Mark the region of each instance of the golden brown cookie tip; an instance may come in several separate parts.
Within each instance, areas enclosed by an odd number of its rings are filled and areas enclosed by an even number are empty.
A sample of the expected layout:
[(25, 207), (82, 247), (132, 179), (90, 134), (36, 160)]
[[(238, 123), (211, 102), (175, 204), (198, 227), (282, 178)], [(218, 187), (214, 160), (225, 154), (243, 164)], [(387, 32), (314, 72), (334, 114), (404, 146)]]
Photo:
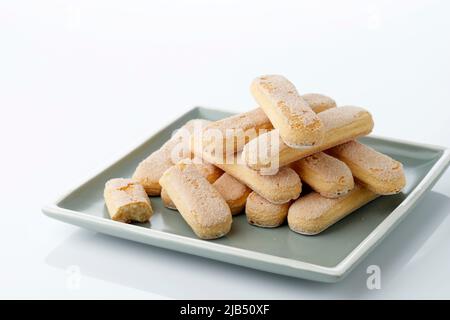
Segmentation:
[(284, 223), (289, 210), (290, 203), (280, 204), (274, 204), (268, 201), (259, 195), (255, 192), (252, 192), (249, 196), (245, 207), (247, 220), (251, 224), (260, 227), (268, 228), (272, 228), (277, 227)]

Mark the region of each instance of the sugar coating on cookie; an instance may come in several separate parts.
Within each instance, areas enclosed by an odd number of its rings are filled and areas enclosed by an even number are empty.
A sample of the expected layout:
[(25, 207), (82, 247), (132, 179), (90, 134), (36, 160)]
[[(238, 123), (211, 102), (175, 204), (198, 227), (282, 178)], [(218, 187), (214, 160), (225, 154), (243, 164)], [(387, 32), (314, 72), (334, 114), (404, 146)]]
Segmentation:
[(160, 182), (187, 223), (191, 227), (198, 237), (205, 239), (212, 239), (221, 237), (228, 233), (231, 227), (232, 222), (230, 209), (224, 199), (216, 189), (205, 179), (194, 165), (182, 162), (168, 169), (163, 175)]
[(133, 175), (132, 178), (142, 184), (148, 195), (156, 196), (160, 194), (161, 188), (159, 180), (164, 172), (174, 164), (174, 158), (180, 159), (191, 157), (191, 152), (189, 146), (189, 137), (186, 137), (186, 133), (192, 134), (196, 126), (203, 127), (207, 125), (210, 121), (199, 119), (195, 119), (187, 122), (181, 129), (159, 149), (154, 152), (144, 160), (140, 162)]
[(143, 185), (148, 195), (159, 195), (161, 191), (161, 187), (159, 184), (159, 180), (163, 173), (174, 164), (171, 160), (170, 153), (167, 147), (162, 149), (158, 150), (153, 153), (139, 164), (134, 173), (132, 177)]
[[(208, 162), (202, 160), (200, 163), (198, 159), (190, 160), (192, 159), (185, 159), (179, 162), (193, 163), (196, 168), (202, 176), (206, 178), (209, 183), (214, 183), (223, 173), (223, 171), (214, 165)], [(163, 187), (161, 190), (161, 199), (165, 207), (173, 210), (177, 210), (175, 205), (165, 189)]]
[(311, 125), (317, 126), (318, 118), (311, 109), (308, 104), (298, 93), (294, 85), (283, 76), (275, 75), (267, 75), (255, 79), (252, 85), (254, 87), (258, 87), (270, 96), (272, 100), (276, 102), (278, 109), (283, 115), (288, 122), (290, 126), (300, 128)]
[(320, 152), (297, 161), (292, 164), (292, 168), (297, 172), (302, 180), (312, 187), (312, 189), (321, 194), (322, 196), (330, 198), (335, 198), (343, 195), (349, 192), (354, 186), (353, 174), (345, 163), (325, 153)]
[(262, 109), (256, 107), (256, 109), (229, 117), (213, 122), (206, 126), (202, 134), (201, 142), (202, 142), (201, 148), (206, 152), (216, 152), (216, 150), (220, 150), (222, 154), (232, 154), (241, 151), (245, 143), (259, 135), (261, 131), (272, 129), (273, 127), (270, 121)]
[(294, 85), (284, 77), (279, 75), (267, 75), (256, 78), (252, 83), (251, 88), (252, 95), (270, 119), (274, 127), (280, 131), (280, 135), (284, 142), (292, 147), (301, 147), (314, 145), (320, 143), (323, 138), (324, 132), (323, 125), (318, 117), (308, 104), (298, 93)]
[(318, 114), (326, 130), (325, 138), (321, 144), (309, 148), (299, 149), (292, 148), (285, 144), (281, 138), (278, 132), (274, 130), (259, 136), (245, 145), (243, 151), (244, 160), (249, 167), (255, 170), (260, 170), (269, 167), (273, 167), (273, 163), (277, 163), (280, 167), (306, 157), (313, 154), (330, 148), (361, 136), (366, 135), (372, 131), (373, 127), (373, 120), (371, 114), (363, 108), (351, 106), (343, 106), (345, 107), (332, 108)]
[(284, 223), (289, 210), (290, 203), (280, 204), (274, 204), (268, 201), (259, 195), (255, 192), (253, 192), (248, 196), (245, 210), (246, 208), (246, 216), (249, 223), (256, 226), (270, 228), (277, 227)]
[(202, 161), (197, 163), (194, 159), (193, 162), (197, 170), (205, 177), (208, 182), (213, 183), (223, 174), (223, 170), (222, 170), (216, 166), (206, 161), (202, 160)]
[(323, 231), (338, 221), (359, 208), (378, 197), (378, 195), (360, 185), (356, 184), (352, 191), (341, 197), (333, 199), (324, 197), (315, 192), (309, 194), (301, 197), (292, 204), (288, 212), (288, 223), (291, 230), (298, 233), (306, 235), (314, 235)]
[(355, 177), (359, 179), (366, 187), (377, 193), (386, 195), (400, 192), (404, 188), (406, 181), (403, 166), (400, 162), (365, 145), (356, 141), (351, 141), (335, 147), (326, 152), (340, 159), (348, 165), (352, 171)]
[(271, 128), (270, 121), (267, 116), (261, 108), (256, 108), (250, 111), (235, 115), (213, 122), (207, 125), (204, 130), (212, 129), (216, 129), (221, 130), (224, 134), (227, 130), (234, 129), (240, 129), (245, 130), (262, 127)]
[[(259, 107), (250, 111), (228, 117), (208, 124), (203, 131), (201, 144), (203, 149), (209, 152), (213, 152), (217, 147), (215, 143), (222, 143), (221, 147), (224, 154), (231, 153), (235, 153), (241, 151), (244, 145), (249, 141), (268, 130), (273, 129), (273, 125), (263, 110)], [(317, 113), (336, 107), (336, 102), (331, 98), (325, 95), (316, 93), (308, 93), (301, 96), (307, 103), (312, 110)], [(214, 134), (206, 134), (212, 130), (218, 130), (221, 134), (219, 142)], [(198, 145), (197, 140), (191, 144)]]
[(343, 127), (348, 125), (352, 123), (352, 121), (360, 119), (362, 117), (366, 117), (371, 118), (370, 113), (365, 109), (361, 107), (353, 106), (340, 106), (342, 107), (327, 110), (323, 112), (318, 115), (323, 123), (326, 131), (330, 131), (334, 129)]
[(225, 173), (212, 184), (223, 197), (229, 206), (231, 211), (233, 215), (239, 213), (244, 209), (247, 198), (251, 191), (251, 189), (230, 175)]
[(279, 169), (276, 174), (268, 175), (263, 175), (243, 164), (238, 160), (242, 155), (241, 153), (237, 153), (231, 161), (227, 163), (222, 163), (207, 153), (204, 153), (204, 157), (207, 161), (211, 162), (238, 180), (246, 185), (251, 189), (255, 191), (272, 203), (279, 204), (286, 203), (298, 197), (301, 191), (301, 181), (297, 173), (292, 169), (288, 167), (284, 167)]

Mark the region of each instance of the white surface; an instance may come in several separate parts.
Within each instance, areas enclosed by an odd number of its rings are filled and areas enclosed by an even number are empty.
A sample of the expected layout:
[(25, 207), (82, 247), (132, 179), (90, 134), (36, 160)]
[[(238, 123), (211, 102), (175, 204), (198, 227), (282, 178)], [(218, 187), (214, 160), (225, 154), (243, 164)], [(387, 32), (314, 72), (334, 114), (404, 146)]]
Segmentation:
[[(0, 4), (0, 105), (2, 112), (0, 135), (2, 150), (1, 164), (3, 179), (0, 189), (2, 203), (0, 283), (0, 298), (363, 298), (450, 298), (450, 171), (446, 172), (435, 187), (399, 227), (356, 269), (339, 284), (322, 284), (288, 278), (185, 255), (96, 234), (51, 220), (41, 214), (40, 207), (90, 173), (98, 170), (190, 105), (203, 105), (244, 111), (254, 105), (247, 88), (254, 77), (264, 73), (281, 73), (293, 80), (302, 92), (316, 91), (331, 95), (340, 103), (366, 106), (375, 115), (375, 134), (450, 146), (450, 82), (449, 1), (317, 1), (305, 3), (272, 1), (153, 1), (56, 1), (5, 1)], [(368, 290), (366, 268), (373, 264), (381, 266), (382, 290)]]

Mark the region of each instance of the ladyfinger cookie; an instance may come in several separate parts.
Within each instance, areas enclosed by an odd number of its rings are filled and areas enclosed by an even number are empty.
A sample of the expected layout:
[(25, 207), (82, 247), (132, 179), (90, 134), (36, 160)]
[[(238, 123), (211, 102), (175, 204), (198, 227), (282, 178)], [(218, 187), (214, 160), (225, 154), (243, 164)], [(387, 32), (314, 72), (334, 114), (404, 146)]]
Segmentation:
[[(222, 196), (225, 200), (230, 208), (232, 215), (238, 214), (244, 209), (247, 198), (251, 191), (248, 187), (237, 180), (225, 172), (223, 175), (216, 180), (211, 181), (207, 179), (217, 190)], [(175, 205), (163, 187), (161, 194), (161, 198), (163, 203), (165, 207), (173, 210), (177, 210)]]
[(279, 75), (267, 75), (256, 78), (252, 83), (251, 88), (251, 93), (260, 106), (264, 111), (272, 123), (274, 128), (278, 129), (281, 139), (288, 145), (293, 148), (302, 148), (306, 146), (313, 146), (319, 144), (323, 139), (325, 133), (323, 124), (319, 118), (310, 107), (308, 103), (299, 95), (294, 85), (284, 77)]
[[(222, 170), (210, 163), (203, 161), (198, 163), (193, 160), (194, 165), (201, 174), (209, 183), (213, 183), (223, 174)], [(161, 199), (165, 207), (174, 210), (178, 210), (170, 197), (163, 187), (161, 190)], [(191, 160), (186, 160), (189, 161)]]
[(151, 203), (143, 187), (139, 184), (131, 179), (116, 178), (110, 180), (105, 184), (104, 195), (105, 202), (109, 213), (112, 220), (128, 223), (132, 221), (143, 222), (147, 222), (153, 214)]
[(270, 228), (277, 227), (284, 223), (289, 210), (290, 203), (280, 204), (274, 204), (268, 201), (259, 195), (255, 192), (253, 192), (248, 196), (245, 210), (247, 219), (250, 224), (260, 227)]
[(336, 198), (346, 194), (354, 187), (354, 180), (351, 171), (345, 163), (323, 152), (320, 152), (294, 162), (291, 166), (299, 175), (302, 181), (307, 183), (314, 190), (324, 197), (331, 198)]
[(246, 204), (247, 198), (251, 191), (248, 187), (237, 180), (230, 175), (225, 173), (212, 184), (222, 196), (225, 200), (230, 208), (232, 215), (242, 212)]
[(202, 148), (207, 152), (219, 152), (224, 155), (229, 154), (233, 154), (242, 150), (243, 146), (250, 140), (259, 135), (261, 131), (269, 130), (273, 128), (271, 123), (264, 112), (260, 107), (251, 111), (239, 114), (213, 122), (207, 125), (204, 130), (202, 136)]
[(160, 195), (161, 191), (159, 180), (164, 172), (169, 168), (174, 165), (174, 160), (180, 160), (175, 158), (189, 158), (191, 154), (189, 146), (190, 142), (190, 137), (186, 137), (186, 133), (191, 135), (196, 127), (197, 126), (202, 128), (211, 121), (197, 119), (189, 121), (169, 140), (159, 149), (142, 161), (140, 162), (133, 175), (132, 178), (142, 184), (148, 195), (153, 196)]
[[(245, 144), (260, 134), (272, 129), (273, 126), (266, 114), (260, 107), (244, 113), (222, 119), (211, 123), (205, 127), (202, 137), (202, 146), (206, 151), (211, 153), (217, 150), (222, 151), (223, 155), (236, 153), (242, 150)], [(301, 95), (315, 113), (318, 113), (336, 107), (336, 102), (331, 98), (323, 94), (311, 93)]]
[(277, 163), (281, 167), (308, 156), (354, 139), (357, 137), (369, 134), (372, 130), (374, 125), (371, 114), (363, 108), (351, 106), (342, 106), (344, 107), (332, 108), (318, 114), (318, 115), (324, 125), (326, 132), (324, 140), (321, 144), (303, 149), (290, 148), (280, 139), (279, 134), (276, 130), (263, 134), (252, 140), (244, 147), (243, 152), (244, 160), (249, 167), (256, 170), (273, 167), (273, 163)]
[(315, 192), (309, 194), (301, 197), (292, 204), (289, 209), (287, 218), (290, 229), (295, 232), (306, 235), (314, 235), (323, 231), (338, 221), (359, 208), (378, 197), (377, 194), (365, 188), (360, 185), (356, 184), (352, 191), (339, 198), (332, 199), (326, 198)]
[(161, 186), (165, 189), (180, 213), (187, 223), (198, 237), (204, 239), (213, 239), (221, 237), (225, 235), (230, 231), (232, 222), (232, 216), (229, 208), (225, 200), (220, 194), (201, 174), (194, 165), (185, 162), (181, 162), (166, 170), (160, 180)]
[(363, 186), (378, 194), (387, 195), (398, 193), (404, 188), (406, 181), (403, 167), (401, 163), (367, 146), (356, 141), (351, 141), (325, 151), (335, 157), (345, 162), (352, 172), (355, 178), (359, 180)]
[(262, 175), (258, 172), (249, 168), (244, 164), (240, 164), (238, 160), (241, 156), (241, 153), (236, 154), (231, 162), (224, 163), (219, 161), (206, 152), (203, 155), (204, 159), (214, 164), (256, 192), (267, 200), (275, 204), (283, 204), (295, 199), (300, 195), (302, 186), (301, 181), (297, 173), (292, 169), (288, 167), (280, 168), (276, 174), (270, 175)]

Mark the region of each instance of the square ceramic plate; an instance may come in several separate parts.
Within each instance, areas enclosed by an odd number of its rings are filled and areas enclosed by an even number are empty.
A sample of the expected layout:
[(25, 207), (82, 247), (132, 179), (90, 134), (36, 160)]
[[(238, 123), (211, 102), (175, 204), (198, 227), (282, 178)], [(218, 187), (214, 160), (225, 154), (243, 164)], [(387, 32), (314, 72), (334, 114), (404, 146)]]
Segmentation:
[(396, 195), (380, 197), (337, 223), (319, 235), (313, 236), (304, 236), (290, 231), (287, 225), (272, 229), (264, 229), (249, 225), (244, 214), (234, 217), (232, 229), (228, 235), (220, 239), (207, 241), (198, 239), (177, 212), (165, 209), (159, 197), (151, 198), (154, 214), (150, 223), (129, 225), (110, 220), (103, 199), (103, 189), (106, 181), (114, 177), (130, 177), (139, 162), (162, 145), (171, 135), (174, 130), (182, 126), (186, 121), (196, 118), (215, 120), (231, 115), (227, 112), (202, 108), (193, 108), (144, 142), (113, 164), (64, 195), (55, 202), (42, 208), (44, 213), (53, 218), (99, 232), (126, 239), (261, 270), (295, 277), (327, 282), (335, 282), (347, 275), (410, 211), (423, 195), (431, 188), (448, 165), (450, 160), (450, 152), (444, 148), (378, 137), (365, 137), (360, 140), (366, 144), (402, 162), (407, 176), (407, 185), (403, 192)]

